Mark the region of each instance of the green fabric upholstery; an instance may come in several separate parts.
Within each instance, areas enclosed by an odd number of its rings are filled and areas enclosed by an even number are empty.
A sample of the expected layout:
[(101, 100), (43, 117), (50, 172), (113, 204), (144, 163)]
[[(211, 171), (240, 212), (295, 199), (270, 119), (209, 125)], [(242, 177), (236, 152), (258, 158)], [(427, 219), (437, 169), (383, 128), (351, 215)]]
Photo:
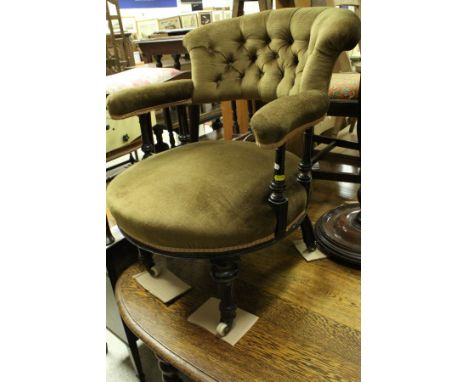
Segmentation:
[(360, 20), (352, 11), (326, 7), (310, 7), (308, 8), (291, 8), (265, 11), (210, 24), (193, 30), (184, 37), (184, 44), (190, 54), (192, 62), (192, 78), (194, 82), (193, 102), (198, 103), (238, 99), (253, 99), (268, 102), (282, 96), (298, 94), (303, 91), (316, 89), (327, 92), (333, 66), (339, 54), (344, 50), (351, 50), (360, 39)]
[(321, 91), (315, 90), (309, 90), (298, 94), (279, 98), (267, 104), (257, 111), (251, 120), (251, 126), (257, 142), (262, 146), (277, 146), (283, 144), (288, 136), (294, 132), (300, 132), (296, 128), (316, 120), (321, 117), (326, 113), (329, 104), (327, 94)]
[[(192, 66), (192, 82), (185, 80), (117, 92), (108, 98), (108, 108), (112, 118), (120, 118), (145, 112), (160, 105), (192, 98), (193, 103), (206, 103), (224, 100), (249, 99), (269, 102), (282, 97), (295, 96), (304, 92), (315, 91), (327, 94), (333, 67), (338, 56), (342, 51), (353, 49), (360, 39), (360, 20), (352, 11), (328, 7), (309, 7), (271, 10), (243, 16), (206, 25), (192, 31), (185, 36), (184, 44), (190, 54)], [(292, 98), (276, 103), (282, 110), (288, 105), (295, 104), (296, 108), (275, 118), (259, 117), (253, 127), (259, 146), (270, 146), (285, 137), (309, 117), (318, 118), (325, 114), (323, 97), (310, 97), (311, 102), (319, 102), (314, 106), (306, 105), (306, 96)], [(288, 114), (293, 110), (300, 115), (293, 122)], [(270, 137), (260, 121), (267, 121)]]
[[(269, 194), (268, 188), (273, 174), (274, 152), (270, 150), (260, 150), (254, 143), (234, 141), (214, 141), (189, 144), (156, 155), (136, 164), (116, 177), (109, 185), (107, 193), (107, 206), (121, 229), (135, 240), (157, 250), (177, 253), (186, 252), (208, 257), (212, 253), (247, 248), (273, 239), (276, 222), (274, 212), (267, 202)], [(289, 199), (288, 224), (299, 223), (305, 214), (306, 202), (306, 190), (296, 181), (297, 167), (299, 160), (294, 154), (286, 153), (286, 195)]]
[(137, 115), (150, 111), (167, 104), (190, 99), (193, 91), (193, 85), (192, 80), (178, 80), (161, 83), (129, 88), (117, 92), (110, 95), (107, 100), (107, 105), (110, 116), (114, 119), (122, 119), (130, 116)]

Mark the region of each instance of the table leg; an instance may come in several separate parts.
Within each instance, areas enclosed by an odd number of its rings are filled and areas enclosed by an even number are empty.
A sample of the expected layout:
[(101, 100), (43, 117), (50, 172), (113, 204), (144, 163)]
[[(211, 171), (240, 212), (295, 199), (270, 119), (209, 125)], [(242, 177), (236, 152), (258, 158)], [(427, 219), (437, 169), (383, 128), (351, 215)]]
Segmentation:
[(174, 68), (179, 70), (181, 69), (180, 58), (181, 55), (179, 54), (175, 54), (171, 56), (174, 58)]
[(164, 66), (162, 64), (162, 55), (158, 54), (159, 55), (155, 55), (156, 61), (156, 67), (160, 67)]
[(132, 359), (133, 362), (137, 370), (137, 376), (140, 381), (141, 382), (145, 382), (145, 377), (138, 349), (137, 341), (137, 337), (130, 331), (122, 319), (122, 323), (126, 334), (129, 347)]

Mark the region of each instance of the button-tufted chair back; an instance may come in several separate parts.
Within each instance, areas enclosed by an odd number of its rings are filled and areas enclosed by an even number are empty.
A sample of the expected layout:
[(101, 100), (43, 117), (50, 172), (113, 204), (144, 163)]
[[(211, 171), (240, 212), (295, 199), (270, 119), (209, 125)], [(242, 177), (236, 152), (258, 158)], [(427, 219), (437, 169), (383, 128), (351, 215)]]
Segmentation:
[(360, 39), (360, 25), (358, 17), (351, 12), (329, 7), (312, 7), (310, 8), (292, 8), (266, 11), (214, 23), (188, 33), (184, 40), (184, 45), (189, 51), (192, 63), (193, 101), (197, 103), (239, 99), (253, 99), (268, 102), (282, 96), (297, 94), (304, 91), (314, 89), (327, 92), (334, 63), (341, 51), (352, 49)]

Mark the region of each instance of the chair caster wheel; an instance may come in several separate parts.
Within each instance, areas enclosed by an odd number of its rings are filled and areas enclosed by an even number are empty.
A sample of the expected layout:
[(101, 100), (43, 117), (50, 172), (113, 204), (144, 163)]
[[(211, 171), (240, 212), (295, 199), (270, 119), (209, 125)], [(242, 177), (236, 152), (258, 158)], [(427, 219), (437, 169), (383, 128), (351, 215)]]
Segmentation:
[(148, 269), (147, 270), (150, 275), (155, 278), (159, 276), (160, 274), (160, 273), (159, 269), (154, 266)]
[(222, 322), (220, 322), (217, 326), (216, 330), (217, 334), (219, 337), (223, 337), (227, 335), (231, 329), (232, 325), (232, 324), (227, 325), (229, 324)]
[(307, 247), (307, 251), (309, 252), (313, 252), (317, 249), (317, 245), (315, 243), (312, 245)]

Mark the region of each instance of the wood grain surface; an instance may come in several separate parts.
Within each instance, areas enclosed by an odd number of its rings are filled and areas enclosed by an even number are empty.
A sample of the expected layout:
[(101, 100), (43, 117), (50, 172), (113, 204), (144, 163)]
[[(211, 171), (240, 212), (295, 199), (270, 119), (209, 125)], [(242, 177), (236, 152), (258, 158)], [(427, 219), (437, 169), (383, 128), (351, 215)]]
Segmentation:
[[(299, 231), (272, 247), (241, 257), (240, 272), (235, 288), (239, 307), (260, 317), (257, 323), (234, 347), (221, 340), (199, 327), (187, 322), (187, 317), (211, 296), (216, 296), (215, 286), (209, 275), (210, 263), (205, 260), (193, 260), (173, 259), (158, 257), (157, 261), (163, 263), (172, 271), (194, 288), (168, 305), (164, 305), (135, 282), (132, 276), (144, 269), (138, 264), (133, 265), (122, 274), (117, 285), (116, 295), (121, 314), (130, 329), (153, 351), (195, 381), (360, 381), (360, 271), (352, 269), (325, 259), (307, 263), (294, 248), (293, 240), (301, 238)], [(330, 209), (348, 200), (354, 200), (358, 185), (324, 181), (314, 181), (310, 215), (313, 221)]]

